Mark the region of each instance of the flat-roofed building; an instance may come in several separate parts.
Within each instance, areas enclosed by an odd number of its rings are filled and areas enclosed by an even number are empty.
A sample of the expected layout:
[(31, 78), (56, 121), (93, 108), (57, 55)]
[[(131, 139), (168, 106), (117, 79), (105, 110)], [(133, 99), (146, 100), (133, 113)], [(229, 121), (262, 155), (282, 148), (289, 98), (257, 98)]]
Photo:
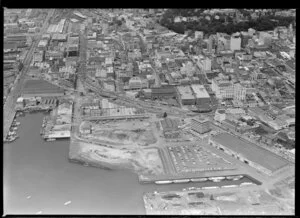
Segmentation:
[(222, 99), (230, 99), (234, 98), (234, 86), (232, 82), (231, 81), (227, 81), (214, 79), (212, 81), (212, 86), (211, 84), (212, 91), (214, 91), (216, 95), (217, 98)]
[(185, 105), (194, 105), (196, 102), (195, 98), (191, 89), (190, 86), (177, 86), (176, 88), (178, 93), (178, 97), (182, 104)]
[(209, 132), (211, 130), (209, 120), (206, 118), (193, 118), (191, 121), (191, 129), (196, 132), (202, 134)]
[(24, 86), (24, 88), (22, 92), (22, 97), (35, 97), (39, 96), (43, 97), (58, 96), (64, 96), (64, 90), (59, 87), (48, 82), (44, 80), (27, 80)]
[(42, 50), (46, 50), (48, 44), (48, 40), (44, 39), (46, 40), (40, 40), (40, 42), (38, 44), (38, 49)]
[(209, 144), (217, 148), (247, 164), (268, 175), (272, 175), (276, 171), (287, 165), (288, 163), (286, 160), (275, 154), (254, 144), (250, 142), (232, 135), (228, 133), (221, 133), (214, 136), (209, 139)]
[(177, 94), (175, 88), (172, 86), (166, 86), (168, 87), (152, 88), (151, 91), (151, 98), (153, 99), (157, 99), (170, 98), (177, 97)]
[(179, 135), (179, 130), (178, 125), (179, 123), (177, 119), (174, 119), (166, 118), (162, 120), (161, 119), (160, 123), (162, 127), (164, 136), (167, 138), (177, 138)]
[(191, 86), (192, 90), (194, 93), (196, 97), (196, 104), (198, 105), (202, 105), (210, 103), (210, 97), (204, 86), (199, 84), (192, 84)]

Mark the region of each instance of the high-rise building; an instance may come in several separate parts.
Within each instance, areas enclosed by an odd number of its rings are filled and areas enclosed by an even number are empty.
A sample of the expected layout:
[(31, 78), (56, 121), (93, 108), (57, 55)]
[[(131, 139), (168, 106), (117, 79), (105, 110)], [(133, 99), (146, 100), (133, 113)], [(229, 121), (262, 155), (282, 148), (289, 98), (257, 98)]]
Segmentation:
[(208, 40), (208, 52), (211, 53), (213, 48), (213, 36), (211, 35)]
[(271, 44), (272, 40), (272, 35), (266, 32), (260, 32), (259, 35), (259, 41), (263, 44), (269, 46)]
[(230, 50), (233, 51), (237, 50), (241, 50), (241, 38), (239, 33), (235, 33), (237, 34), (233, 34), (230, 39)]

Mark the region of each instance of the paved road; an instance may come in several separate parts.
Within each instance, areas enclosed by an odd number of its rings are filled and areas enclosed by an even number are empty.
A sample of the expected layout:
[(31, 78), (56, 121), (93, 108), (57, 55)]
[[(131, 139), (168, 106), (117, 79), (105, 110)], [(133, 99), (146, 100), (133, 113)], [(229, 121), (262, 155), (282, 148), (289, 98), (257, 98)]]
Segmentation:
[(51, 9), (53, 10), (50, 10), (45, 20), (42, 28), (41, 29), (40, 33), (37, 37), (37, 38), (33, 43), (28, 51), (23, 63), (25, 65), (20, 73), (20, 78), (19, 82), (15, 85), (13, 89), (8, 96), (3, 109), (4, 109), (4, 114), (3, 112), (4, 119), (4, 123), (3, 136), (4, 140), (6, 138), (15, 115), (15, 107), (17, 98), (19, 97), (24, 83), (26, 74), (29, 69), (33, 54), (34, 51), (42, 35), (46, 30), (49, 24), (48, 25), (48, 20), (52, 17), (55, 11), (55, 9)]

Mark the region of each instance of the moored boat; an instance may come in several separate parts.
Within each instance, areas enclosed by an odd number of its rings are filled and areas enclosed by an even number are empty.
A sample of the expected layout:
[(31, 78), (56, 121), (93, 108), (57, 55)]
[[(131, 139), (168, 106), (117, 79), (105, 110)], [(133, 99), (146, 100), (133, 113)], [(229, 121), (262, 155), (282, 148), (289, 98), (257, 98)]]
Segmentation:
[(219, 182), (225, 179), (225, 177), (211, 177), (207, 179), (214, 182)]
[(231, 188), (239, 186), (237, 185), (225, 185), (220, 187), (224, 188)]
[(51, 141), (55, 141), (57, 139), (53, 138), (49, 138), (45, 140), (49, 142)]
[(203, 187), (202, 189), (216, 189), (220, 187), (217, 186), (211, 186), (207, 187)]
[(204, 182), (208, 180), (208, 178), (192, 178), (191, 181), (194, 182)]
[(253, 183), (251, 182), (244, 182), (240, 184), (240, 186), (244, 186), (253, 185)]
[(173, 182), (169, 180), (162, 180), (160, 181), (155, 181), (156, 184), (170, 184)]
[(242, 179), (244, 176), (242, 175), (235, 175), (233, 176), (226, 176), (226, 179), (230, 180), (234, 180), (234, 181)]
[(175, 180), (172, 182), (177, 183), (186, 183), (190, 181), (189, 179), (177, 179), (179, 180)]
[(20, 137), (18, 135), (14, 135), (12, 136), (8, 136), (6, 140), (6, 142), (12, 142), (16, 140), (16, 139)]

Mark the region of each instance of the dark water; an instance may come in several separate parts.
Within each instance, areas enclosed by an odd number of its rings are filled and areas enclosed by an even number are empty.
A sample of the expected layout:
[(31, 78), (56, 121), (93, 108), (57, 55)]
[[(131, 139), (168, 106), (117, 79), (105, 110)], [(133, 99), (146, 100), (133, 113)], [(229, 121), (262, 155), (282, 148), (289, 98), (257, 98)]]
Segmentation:
[[(145, 214), (144, 206), (142, 198), (143, 192), (176, 190), (192, 186), (206, 186), (208, 183), (197, 183), (164, 185), (146, 184), (139, 184), (137, 175), (128, 171), (123, 170), (113, 171), (79, 165), (68, 161), (69, 144), (69, 140), (46, 142), (40, 136), (40, 130), (44, 113), (37, 113), (35, 114), (28, 114), (24, 117), (17, 118), (21, 123), (18, 132), (20, 138), (14, 142), (9, 144), (4, 144), (4, 212), (7, 214), (34, 214), (40, 210), (44, 214)], [(66, 206), (63, 204), (67, 201), (72, 201), (72, 203)], [(224, 181), (222, 185), (233, 183)], [(218, 182), (210, 185), (219, 185)], [(32, 196), (28, 200), (27, 196)]]

